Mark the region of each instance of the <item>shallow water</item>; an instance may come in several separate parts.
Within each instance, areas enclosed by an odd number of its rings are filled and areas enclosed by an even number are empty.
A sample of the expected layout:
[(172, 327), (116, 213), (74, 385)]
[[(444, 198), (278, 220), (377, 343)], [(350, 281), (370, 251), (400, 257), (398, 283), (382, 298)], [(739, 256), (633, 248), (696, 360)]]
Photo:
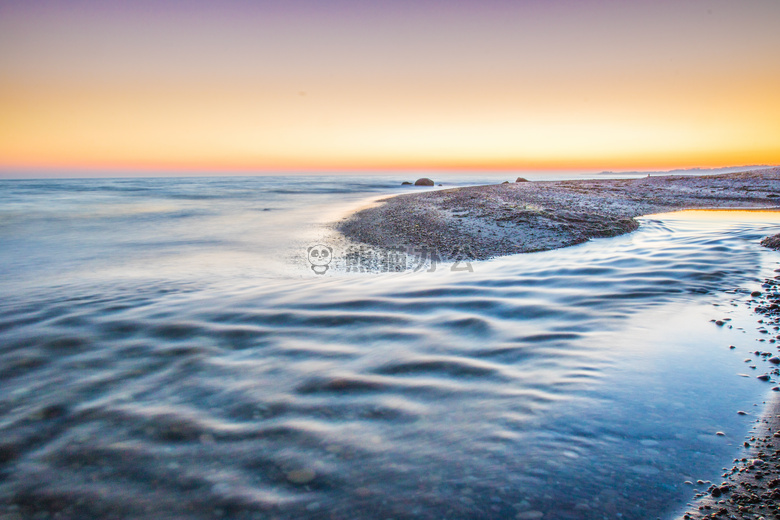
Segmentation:
[[(515, 256), (471, 264), (473, 271), (452, 271), (441, 263), (434, 272), (315, 275), (305, 260), (306, 245), (330, 237), (323, 223), (371, 196), (400, 191), (392, 180), (376, 178), (346, 187), (329, 179), (65, 181), (7, 184), (0, 220), (2, 298), (0, 324), (0, 511), (59, 512), (65, 517), (246, 518), (510, 518), (655, 518), (673, 513), (694, 493), (684, 480), (715, 479), (742, 443), (769, 388), (754, 377), (766, 369), (762, 361), (743, 363), (754, 350), (776, 350), (751, 313), (748, 294), (777, 267), (777, 258), (756, 243), (779, 225), (780, 215), (769, 212), (691, 212), (645, 217), (637, 233), (556, 251)], [(722, 328), (710, 320), (729, 318)]]

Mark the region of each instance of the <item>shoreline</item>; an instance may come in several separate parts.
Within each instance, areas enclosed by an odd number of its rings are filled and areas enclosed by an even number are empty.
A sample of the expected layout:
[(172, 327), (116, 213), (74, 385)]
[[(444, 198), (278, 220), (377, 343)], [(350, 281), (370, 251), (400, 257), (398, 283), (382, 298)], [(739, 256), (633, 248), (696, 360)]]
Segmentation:
[(736, 518), (780, 518), (780, 448), (780, 399), (776, 395), (766, 406), (764, 413), (748, 435), (745, 443), (749, 445), (749, 456), (733, 459), (730, 469), (722, 474), (723, 481), (719, 483), (702, 483), (708, 488), (697, 493), (692, 500), (683, 508), (683, 512), (675, 516), (673, 520), (707, 520), (719, 518), (729, 519)]
[[(382, 248), (404, 247), (437, 252), (441, 259), (466, 259), (483, 260), (498, 256), (556, 249), (578, 244), (594, 238), (616, 236), (634, 231), (639, 225), (634, 217), (687, 209), (780, 209), (780, 168), (695, 177), (669, 176), (627, 180), (586, 180), (526, 182), (461, 188), (400, 195), (379, 200), (375, 205), (357, 212), (337, 224), (336, 229), (348, 240)], [(780, 387), (775, 386), (765, 402), (764, 412), (748, 435), (744, 445), (750, 456), (737, 459), (722, 474), (723, 482), (719, 484), (699, 482), (690, 485), (707, 485), (674, 515), (675, 520), (709, 520), (720, 518), (780, 518), (780, 428)], [(771, 351), (760, 354), (765, 358), (780, 356), (780, 294), (780, 277), (766, 280), (755, 311), (767, 329), (774, 328)], [(770, 249), (780, 248), (779, 234), (764, 238), (761, 244)], [(776, 367), (770, 371), (776, 380), (780, 371)]]
[[(764, 403), (764, 411), (748, 434), (743, 445), (748, 456), (733, 459), (730, 467), (724, 467), (723, 480), (720, 484), (698, 481), (695, 485), (706, 485), (707, 489), (699, 490), (690, 502), (675, 516), (675, 520), (701, 520), (743, 518), (780, 518), (780, 386), (774, 386)], [(767, 351), (753, 353), (770, 361), (772, 368), (765, 374), (777, 380), (780, 373), (780, 294), (780, 273), (774, 279), (766, 279), (754, 310), (764, 327), (774, 331)], [(779, 235), (762, 240), (762, 245), (771, 249), (778, 249), (766, 244), (772, 238), (779, 239)], [(779, 273), (780, 269), (775, 269), (775, 273)]]
[(351, 241), (385, 249), (399, 248), (435, 251), (442, 260), (483, 260), (499, 256), (556, 249), (582, 243), (593, 238), (617, 236), (639, 228), (635, 217), (684, 209), (725, 209), (754, 208), (780, 209), (780, 167), (728, 174), (697, 176), (661, 176), (636, 179), (599, 179), (556, 181), (540, 181), (455, 188), (398, 195), (378, 200), (379, 204), (356, 212), (335, 224), (336, 230)]

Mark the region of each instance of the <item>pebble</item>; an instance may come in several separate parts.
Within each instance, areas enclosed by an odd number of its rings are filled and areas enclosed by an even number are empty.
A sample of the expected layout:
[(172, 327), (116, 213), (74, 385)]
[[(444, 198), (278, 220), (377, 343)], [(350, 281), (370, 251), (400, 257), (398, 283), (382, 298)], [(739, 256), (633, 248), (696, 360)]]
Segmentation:
[(316, 476), (316, 474), (312, 469), (308, 468), (299, 469), (293, 470), (287, 473), (286, 476), (289, 481), (295, 484), (305, 484), (313, 481)]

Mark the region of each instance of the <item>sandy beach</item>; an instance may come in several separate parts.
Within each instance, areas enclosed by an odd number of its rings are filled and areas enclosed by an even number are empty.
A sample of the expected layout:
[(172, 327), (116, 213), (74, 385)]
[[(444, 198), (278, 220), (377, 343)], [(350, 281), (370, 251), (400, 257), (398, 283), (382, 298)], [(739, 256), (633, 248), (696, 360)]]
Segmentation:
[(592, 238), (617, 236), (634, 230), (639, 226), (633, 217), (675, 210), (698, 208), (780, 208), (780, 167), (721, 175), (699, 176), (657, 176), (628, 180), (586, 180), (522, 182), (410, 193), (381, 200), (382, 204), (363, 210), (337, 224), (337, 228), (349, 239), (378, 247), (395, 247), (425, 249), (436, 252), (442, 259), (460, 258), (483, 259), (505, 255), (554, 249), (582, 243)]

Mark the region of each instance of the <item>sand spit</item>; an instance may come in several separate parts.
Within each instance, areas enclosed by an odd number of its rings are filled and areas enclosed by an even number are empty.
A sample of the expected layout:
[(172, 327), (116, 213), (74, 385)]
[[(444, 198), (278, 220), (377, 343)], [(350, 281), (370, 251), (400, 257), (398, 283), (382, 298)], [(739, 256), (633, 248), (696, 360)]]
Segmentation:
[(401, 195), (381, 200), (382, 204), (359, 212), (338, 223), (337, 228), (350, 240), (383, 248), (423, 249), (437, 252), (443, 260), (462, 258), (482, 259), (511, 254), (555, 249), (585, 242), (591, 238), (615, 236), (632, 231), (639, 226), (633, 217), (672, 210), (699, 208), (736, 208), (757, 207), (780, 208), (780, 167), (720, 175), (696, 176), (661, 176), (624, 180), (599, 179), (589, 180), (526, 182), (459, 188)]

